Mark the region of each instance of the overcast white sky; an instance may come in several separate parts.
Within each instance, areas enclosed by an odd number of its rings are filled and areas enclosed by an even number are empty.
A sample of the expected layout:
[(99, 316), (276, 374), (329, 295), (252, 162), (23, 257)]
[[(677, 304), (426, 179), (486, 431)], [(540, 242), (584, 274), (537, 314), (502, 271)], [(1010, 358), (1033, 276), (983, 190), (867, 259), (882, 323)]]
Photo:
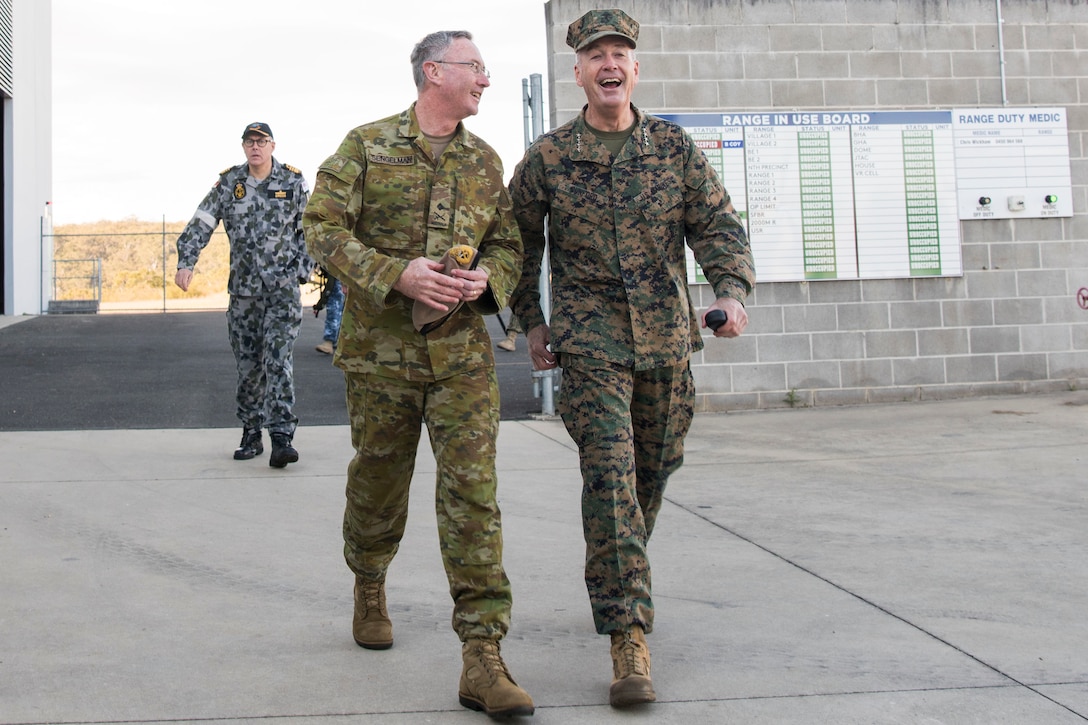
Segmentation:
[(55, 225), (103, 220), (187, 221), (222, 169), (243, 162), (240, 134), (250, 121), (267, 121), (276, 136), (276, 159), (300, 168), (312, 185), (316, 169), (352, 127), (402, 111), (416, 98), (408, 57), (414, 44), (430, 31), (463, 29), (472, 32), (492, 76), (478, 114), (465, 123), (498, 150), (508, 177), (524, 149), (522, 79), (538, 72), (547, 84), (544, 0), (415, 0), (409, 3), (374, 0), (266, 0), (256, 3), (233, 0), (52, 0), (53, 44), (53, 218)]

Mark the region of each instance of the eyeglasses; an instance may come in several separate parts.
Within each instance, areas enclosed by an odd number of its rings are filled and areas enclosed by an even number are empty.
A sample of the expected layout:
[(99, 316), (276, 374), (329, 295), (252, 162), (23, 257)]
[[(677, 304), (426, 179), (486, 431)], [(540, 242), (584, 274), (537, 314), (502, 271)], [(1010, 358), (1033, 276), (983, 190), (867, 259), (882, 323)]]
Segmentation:
[(247, 138), (243, 140), (243, 145), (249, 149), (255, 145), (263, 149), (272, 140), (266, 137), (262, 137), (260, 138)]
[(474, 61), (470, 62), (452, 61), (437, 60), (433, 62), (441, 64), (451, 64), (468, 66), (473, 73), (477, 75), (481, 74), (486, 78), (490, 79), (490, 73), (487, 68)]

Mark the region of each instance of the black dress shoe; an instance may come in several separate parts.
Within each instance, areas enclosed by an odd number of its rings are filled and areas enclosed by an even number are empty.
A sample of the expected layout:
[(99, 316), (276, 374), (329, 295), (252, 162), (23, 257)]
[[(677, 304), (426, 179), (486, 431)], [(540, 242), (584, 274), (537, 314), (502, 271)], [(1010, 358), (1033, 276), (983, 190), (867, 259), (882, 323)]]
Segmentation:
[(248, 460), (263, 453), (263, 447), (261, 429), (245, 428), (242, 436), (241, 443), (234, 453), (234, 460)]
[(292, 439), (286, 434), (282, 433), (271, 433), (272, 449), (269, 461), (270, 467), (283, 468), (289, 463), (297, 462), (299, 458), (298, 451), (291, 446)]

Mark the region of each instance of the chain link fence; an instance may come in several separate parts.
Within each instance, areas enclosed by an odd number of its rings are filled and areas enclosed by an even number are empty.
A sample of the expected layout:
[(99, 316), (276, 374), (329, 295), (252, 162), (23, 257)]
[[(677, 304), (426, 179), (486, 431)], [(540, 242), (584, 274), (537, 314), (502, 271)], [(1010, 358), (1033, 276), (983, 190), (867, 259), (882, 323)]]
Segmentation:
[(53, 250), (53, 290), (49, 312), (156, 311), (225, 309), (227, 280), (229, 276), (229, 245), (224, 231), (217, 230), (201, 255), (192, 284), (186, 293), (174, 284), (177, 262), (175, 242), (185, 225), (155, 227), (155, 223), (137, 222), (106, 222), (59, 227), (51, 234), (44, 235), (43, 243), (50, 242)]

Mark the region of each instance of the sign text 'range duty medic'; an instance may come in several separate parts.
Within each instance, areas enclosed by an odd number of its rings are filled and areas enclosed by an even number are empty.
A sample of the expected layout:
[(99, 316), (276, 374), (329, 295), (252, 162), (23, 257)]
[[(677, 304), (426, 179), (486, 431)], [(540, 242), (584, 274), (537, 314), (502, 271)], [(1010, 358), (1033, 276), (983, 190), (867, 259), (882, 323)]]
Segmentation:
[(979, 219), (1073, 217), (1071, 173), (1065, 108), (1000, 108), (960, 109), (953, 112), (953, 124), (960, 219)]

